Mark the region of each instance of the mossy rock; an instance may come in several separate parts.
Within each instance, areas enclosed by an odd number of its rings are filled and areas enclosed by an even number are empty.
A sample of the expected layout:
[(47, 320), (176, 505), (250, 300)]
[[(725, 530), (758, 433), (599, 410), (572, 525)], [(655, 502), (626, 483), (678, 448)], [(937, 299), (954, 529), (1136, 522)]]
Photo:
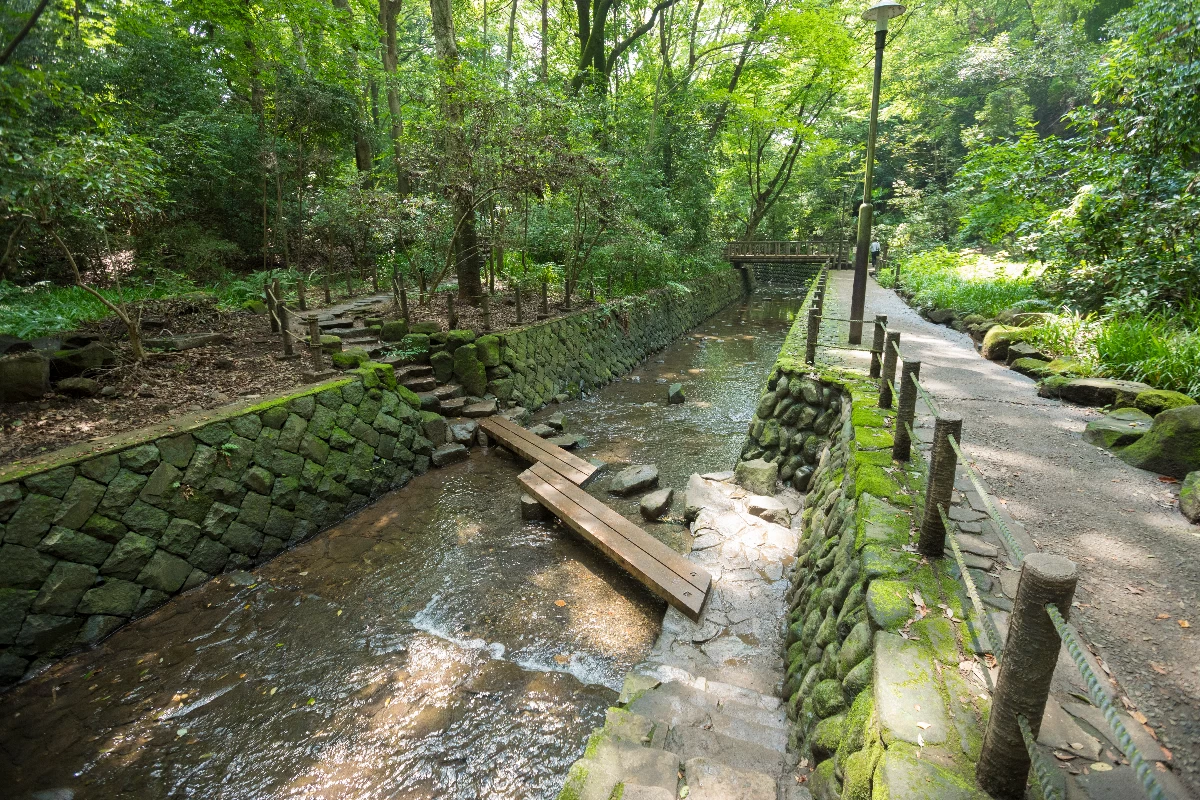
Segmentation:
[(1008, 349), (1010, 345), (1030, 338), (1031, 334), (1029, 330), (1008, 325), (997, 325), (989, 329), (983, 340), (981, 353), (984, 357), (992, 360), (1003, 359), (1007, 356)]
[(464, 345), (476, 342), (476, 335), (474, 331), (469, 329), (455, 329), (449, 331), (444, 334), (444, 342), (446, 351), (452, 354), (455, 350)]
[(440, 332), (440, 325), (435, 322), (418, 322), (409, 324), (409, 334), (419, 334), (427, 336)]
[(1049, 363), (1040, 359), (1030, 358), (1020, 358), (1010, 362), (1009, 367), (1013, 370), (1024, 375), (1035, 378), (1041, 378), (1047, 374), (1046, 369)]
[(835, 765), (833, 759), (829, 759), (819, 763), (809, 778), (809, 788), (814, 800), (840, 800), (842, 789), (841, 785), (835, 773)]
[(1196, 401), (1186, 394), (1174, 391), (1153, 389), (1139, 394), (1135, 401), (1136, 408), (1153, 416), (1167, 410), (1196, 404)]
[[(319, 337), (320, 349), (326, 353), (334, 353), (342, 350), (342, 341), (340, 337), (335, 335), (322, 335)], [(310, 345), (311, 347), (311, 339), (306, 339)]]
[(807, 741), (815, 759), (822, 760), (832, 757), (837, 751), (842, 741), (846, 726), (846, 714), (842, 713), (824, 719), (815, 726)]
[(1132, 408), (1120, 408), (1099, 419), (1090, 421), (1087, 425), (1083, 434), (1084, 440), (1096, 446), (1111, 450), (1129, 445), (1141, 438), (1151, 429), (1153, 422), (1152, 416), (1140, 410)]
[(868, 614), (872, 623), (877, 629), (890, 630), (898, 628), (912, 616), (915, 608), (911, 599), (911, 587), (907, 582), (895, 580), (873, 580), (868, 587), (866, 603)]
[(1193, 404), (1163, 411), (1155, 417), (1150, 431), (1138, 440), (1118, 453), (1120, 458), (1133, 466), (1181, 479), (1191, 472), (1200, 470), (1200, 405)]
[(1038, 396), (1061, 399), (1081, 405), (1096, 407), (1103, 406), (1134, 407), (1137, 396), (1153, 388), (1139, 382), (1102, 378), (1073, 378), (1056, 375), (1052, 375), (1043, 379), (1038, 386)]
[(380, 330), (380, 338), (386, 342), (395, 342), (403, 340), (409, 333), (409, 325), (403, 320), (384, 322)]
[(434, 378), (439, 383), (448, 383), (453, 377), (454, 368), (453, 357), (445, 351), (431, 354), (429, 359), (432, 366)]
[(486, 367), (495, 367), (499, 366), (501, 362), (500, 353), (500, 342), (497, 336), (491, 334), (481, 337), (475, 341), (478, 357)]
[(1188, 520), (1194, 523), (1200, 522), (1200, 470), (1188, 474), (1181, 484), (1179, 503), (1181, 511)]
[(331, 359), (334, 367), (343, 370), (355, 369), (370, 360), (369, 354), (365, 349), (359, 348), (352, 348), (345, 351), (336, 352), (331, 355)]

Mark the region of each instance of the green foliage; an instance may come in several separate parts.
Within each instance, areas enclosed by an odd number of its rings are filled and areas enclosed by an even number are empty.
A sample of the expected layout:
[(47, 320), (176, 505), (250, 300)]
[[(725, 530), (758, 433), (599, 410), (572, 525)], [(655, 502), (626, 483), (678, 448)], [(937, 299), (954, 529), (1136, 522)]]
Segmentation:
[[(965, 314), (973, 313), (991, 316), (1022, 301), (1036, 297), (1035, 279), (1023, 272), (1014, 277), (1004, 268), (1008, 262), (983, 261), (977, 256), (940, 247), (932, 250), (917, 253), (898, 259), (901, 288), (910, 295), (914, 304), (921, 307), (954, 309)], [(891, 286), (895, 283), (894, 270), (884, 272), (880, 277), (880, 284)]]
[[(27, 339), (76, 328), (83, 324), (97, 321), (110, 316), (111, 312), (95, 297), (76, 286), (54, 286), (46, 282), (23, 287), (6, 281), (0, 281), (0, 333)], [(102, 294), (114, 302), (136, 302), (147, 299), (166, 297), (178, 293), (178, 286), (163, 286), (150, 284), (126, 287), (120, 291), (113, 289), (101, 289)]]

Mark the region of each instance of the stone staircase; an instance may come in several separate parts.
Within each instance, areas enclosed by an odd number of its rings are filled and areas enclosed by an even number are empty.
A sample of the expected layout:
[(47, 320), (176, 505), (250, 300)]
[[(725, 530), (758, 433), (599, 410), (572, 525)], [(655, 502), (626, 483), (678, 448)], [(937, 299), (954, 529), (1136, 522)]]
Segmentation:
[[(607, 712), (605, 726), (591, 735), (583, 758), (572, 767), (559, 800), (675, 800), (810, 800), (811, 794), (795, 777), (796, 757), (788, 753), (789, 723), (784, 702), (778, 696), (782, 679), (781, 607), (784, 576), (778, 566), (794, 549), (794, 532), (785, 516), (778, 525), (747, 512), (753, 499), (728, 481), (727, 475), (694, 476), (689, 484), (686, 505), (700, 508), (693, 529), (697, 541), (691, 558), (713, 573), (716, 590), (697, 624), (674, 609), (667, 610), (661, 637), (648, 658), (627, 675), (617, 705)], [(790, 513), (799, 510), (799, 496), (787, 498)]]

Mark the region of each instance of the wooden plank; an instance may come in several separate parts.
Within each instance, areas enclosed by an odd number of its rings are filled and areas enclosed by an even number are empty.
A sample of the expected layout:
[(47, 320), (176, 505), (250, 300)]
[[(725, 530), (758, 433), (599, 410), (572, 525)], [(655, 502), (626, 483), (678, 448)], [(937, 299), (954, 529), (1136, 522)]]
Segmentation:
[(712, 579), (706, 571), (654, 537), (613, 509), (580, 489), (567, 484), (558, 476), (540, 464), (536, 464), (530, 469), (556, 488), (593, 516), (629, 540), (632, 545), (644, 551), (651, 557), (682, 578), (701, 592), (707, 592)]
[(491, 435), (520, 456), (530, 461), (547, 463), (556, 472), (577, 485), (581, 485), (587, 482), (597, 470), (595, 466), (548, 442), (509, 420), (496, 416), (483, 419), (481, 426), (485, 432)]
[[(630, 541), (596, 518), (566, 495), (530, 469), (520, 475), (519, 480), (523, 487), (570, 527), (594, 545), (660, 597), (695, 621), (699, 619), (706, 596), (688, 582), (637, 547), (631, 545)], [(571, 485), (575, 492), (583, 491)]]

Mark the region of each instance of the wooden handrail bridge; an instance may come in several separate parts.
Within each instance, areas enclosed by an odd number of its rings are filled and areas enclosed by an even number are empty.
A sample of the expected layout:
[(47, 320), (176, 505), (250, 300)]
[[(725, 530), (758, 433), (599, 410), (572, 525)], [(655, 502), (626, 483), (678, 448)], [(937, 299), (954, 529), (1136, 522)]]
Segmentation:
[(736, 267), (741, 267), (747, 264), (812, 264), (821, 265), (827, 262), (836, 267), (847, 263), (850, 255), (850, 248), (848, 244), (823, 240), (805, 240), (803, 241), (739, 241), (729, 242), (724, 249), (724, 258)]

